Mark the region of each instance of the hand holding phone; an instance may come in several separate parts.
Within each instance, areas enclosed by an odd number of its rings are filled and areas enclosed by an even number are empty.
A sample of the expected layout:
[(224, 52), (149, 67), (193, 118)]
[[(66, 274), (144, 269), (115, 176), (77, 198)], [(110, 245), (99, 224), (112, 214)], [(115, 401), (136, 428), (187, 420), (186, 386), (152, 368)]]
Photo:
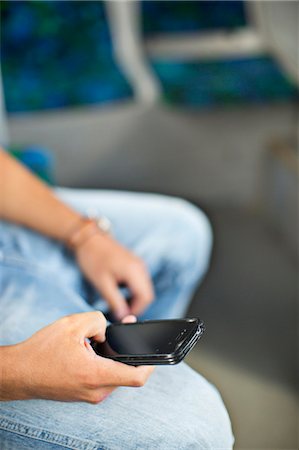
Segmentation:
[(118, 323), (108, 326), (106, 332), (106, 341), (102, 343), (92, 341), (91, 346), (98, 355), (105, 357), (131, 365), (162, 365), (176, 364), (183, 360), (201, 337), (204, 331), (204, 326), (203, 322), (196, 318), (190, 319), (154, 320), (132, 323)]
[(102, 401), (115, 389), (120, 386), (135, 387), (143, 386), (153, 371), (153, 367), (135, 367), (117, 363), (111, 359), (96, 357), (88, 342), (92, 337), (99, 342), (105, 340), (106, 320), (103, 314), (97, 311), (74, 314), (61, 318), (55, 322), (39, 330), (29, 338), (24, 341), (14, 345), (2, 346), (0, 358), (3, 366), (7, 368), (2, 374), (0, 386), (0, 400), (6, 401), (32, 399), (46, 399), (60, 401), (82, 401), (94, 404)]

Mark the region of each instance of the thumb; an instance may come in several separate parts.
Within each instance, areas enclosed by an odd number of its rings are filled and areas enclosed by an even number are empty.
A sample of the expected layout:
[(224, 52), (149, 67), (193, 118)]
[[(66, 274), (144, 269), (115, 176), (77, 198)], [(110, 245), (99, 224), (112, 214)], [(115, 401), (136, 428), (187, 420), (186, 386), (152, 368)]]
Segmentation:
[(120, 320), (124, 317), (130, 314), (130, 309), (125, 299), (120, 292), (118, 286), (114, 280), (114, 279), (109, 276), (105, 276), (107, 277), (101, 279), (99, 286), (101, 293), (109, 305), (116, 319)]
[(106, 329), (106, 319), (104, 315), (99, 311), (93, 311), (91, 312), (81, 313), (70, 316), (71, 320), (75, 320), (75, 329), (78, 333), (82, 342), (87, 338), (92, 338), (103, 343), (106, 339), (105, 335)]

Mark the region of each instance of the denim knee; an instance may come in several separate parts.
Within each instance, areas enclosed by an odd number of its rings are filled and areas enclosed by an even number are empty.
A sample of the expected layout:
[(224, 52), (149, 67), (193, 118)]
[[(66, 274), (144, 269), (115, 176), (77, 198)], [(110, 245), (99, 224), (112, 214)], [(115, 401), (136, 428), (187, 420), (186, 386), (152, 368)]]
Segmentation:
[[(140, 423), (135, 423), (135, 430), (132, 447), (148, 449), (155, 448), (160, 449), (185, 450), (231, 450), (234, 442), (229, 416), (218, 390), (200, 375), (184, 364), (172, 369), (172, 373), (166, 369), (160, 369), (160, 374), (156, 373), (157, 377), (161, 376), (160, 382), (151, 394), (151, 400), (146, 399), (140, 413)], [(148, 415), (148, 403), (155, 406), (155, 415)], [(130, 444), (125, 447), (130, 449)]]
[[(227, 411), (220, 394), (216, 388), (199, 374), (196, 373), (184, 364), (186, 374), (185, 381), (187, 385), (184, 390), (184, 402), (180, 402), (181, 408), (181, 415), (177, 415), (177, 432), (168, 436), (168, 442), (173, 444), (168, 448), (179, 449), (214, 450), (231, 450), (233, 447), (234, 439), (230, 419)], [(176, 408), (175, 403), (172, 408)]]
[(213, 241), (213, 234), (211, 225), (209, 220), (204, 212), (194, 205), (187, 201), (182, 199), (174, 199), (171, 206), (171, 226), (172, 233), (169, 234), (171, 249), (170, 254), (173, 259), (179, 264), (182, 278), (187, 277), (189, 284), (191, 280), (195, 282), (200, 280), (206, 272), (209, 266), (210, 259)]

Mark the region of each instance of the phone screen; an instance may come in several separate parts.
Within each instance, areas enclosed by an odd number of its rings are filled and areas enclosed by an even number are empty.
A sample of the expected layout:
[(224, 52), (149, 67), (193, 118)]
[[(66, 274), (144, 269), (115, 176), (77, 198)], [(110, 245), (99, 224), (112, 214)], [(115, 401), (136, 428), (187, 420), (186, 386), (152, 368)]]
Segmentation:
[(175, 352), (179, 347), (197, 327), (197, 321), (192, 319), (186, 320), (168, 320), (152, 321), (129, 324), (118, 324), (110, 325), (107, 329), (106, 335), (107, 339), (104, 344), (97, 344), (95, 349), (97, 353), (101, 354), (120, 355), (129, 355), (136, 356), (140, 355), (165, 354), (169, 354)]

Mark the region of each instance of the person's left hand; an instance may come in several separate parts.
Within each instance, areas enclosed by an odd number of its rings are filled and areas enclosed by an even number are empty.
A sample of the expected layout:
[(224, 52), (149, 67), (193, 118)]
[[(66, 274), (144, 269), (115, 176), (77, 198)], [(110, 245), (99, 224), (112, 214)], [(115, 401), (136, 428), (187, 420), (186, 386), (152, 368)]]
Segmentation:
[[(116, 319), (120, 320), (128, 314), (140, 315), (153, 300), (154, 294), (152, 283), (145, 265), (142, 260), (121, 245), (109, 235), (99, 233), (94, 235), (75, 250), (76, 258), (81, 270), (88, 279), (99, 291), (107, 302)], [(122, 295), (119, 289), (119, 285), (125, 285), (129, 290), (131, 294), (130, 305)]]

